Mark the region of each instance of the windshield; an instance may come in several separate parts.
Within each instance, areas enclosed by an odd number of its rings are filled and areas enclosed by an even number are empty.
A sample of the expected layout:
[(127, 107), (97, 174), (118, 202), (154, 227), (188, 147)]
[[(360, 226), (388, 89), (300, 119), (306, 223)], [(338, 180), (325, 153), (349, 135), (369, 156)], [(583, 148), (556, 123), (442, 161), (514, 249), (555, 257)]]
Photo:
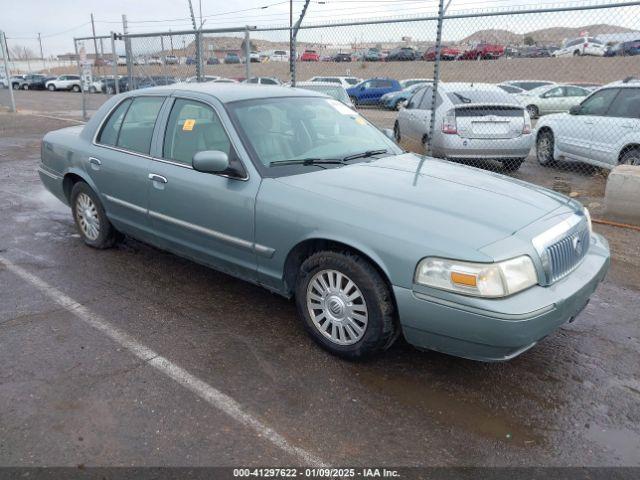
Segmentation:
[(319, 97), (281, 97), (235, 102), (227, 104), (230, 114), (240, 133), (253, 151), (254, 155), (262, 166), (273, 168), (272, 162), (308, 159), (341, 159), (348, 156), (376, 150), (385, 150), (391, 154), (397, 154), (403, 151), (393, 142), (356, 112), (338, 101)]

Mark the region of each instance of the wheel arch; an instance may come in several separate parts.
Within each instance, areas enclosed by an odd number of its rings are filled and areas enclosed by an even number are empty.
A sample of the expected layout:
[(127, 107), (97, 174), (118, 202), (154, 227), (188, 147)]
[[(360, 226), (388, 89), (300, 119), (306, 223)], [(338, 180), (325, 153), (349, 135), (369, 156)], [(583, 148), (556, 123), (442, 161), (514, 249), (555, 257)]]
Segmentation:
[(624, 145), (619, 151), (617, 159), (618, 160), (618, 164), (620, 164), (625, 154), (633, 150), (640, 150), (640, 143), (636, 142), (632, 142)]
[(311, 255), (319, 251), (328, 250), (339, 252), (347, 252), (361, 256), (369, 262), (378, 272), (385, 281), (393, 297), (393, 285), (383, 261), (379, 256), (365, 248), (361, 247), (359, 248), (340, 240), (334, 239), (325, 236), (321, 237), (308, 238), (299, 242), (290, 249), (285, 260), (283, 272), (284, 287), (284, 291), (287, 296), (292, 296), (295, 291), (295, 284), (300, 265)]
[(81, 181), (87, 183), (99, 196), (99, 193), (94, 184), (88, 176), (83, 172), (79, 171), (75, 169), (71, 169), (63, 175), (63, 192), (70, 205), (70, 200), (71, 192), (75, 184)]

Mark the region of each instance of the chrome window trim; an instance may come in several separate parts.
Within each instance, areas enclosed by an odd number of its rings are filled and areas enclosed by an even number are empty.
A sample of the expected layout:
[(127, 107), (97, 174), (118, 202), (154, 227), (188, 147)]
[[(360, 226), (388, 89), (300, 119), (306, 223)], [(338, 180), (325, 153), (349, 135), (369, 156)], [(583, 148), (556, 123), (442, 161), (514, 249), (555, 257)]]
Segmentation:
[[(99, 143), (97, 138), (105, 123), (111, 115), (122, 103), (128, 99), (132, 99), (143, 97), (156, 97), (160, 95), (130, 95), (123, 98), (113, 106), (102, 119), (95, 132), (92, 141), (92, 145), (96, 147), (105, 148), (116, 151), (163, 163), (193, 170), (196, 170), (190, 165), (152, 156), (146, 154), (125, 149), (115, 146)], [(214, 175), (235, 180), (245, 181), (249, 181), (249, 173), (243, 161), (239, 158), (245, 171), (245, 177), (237, 177), (226, 174), (214, 174)], [(225, 130), (231, 144), (238, 151), (227, 129), (221, 120), (221, 124)], [(211, 106), (220, 119), (220, 115), (213, 105), (208, 102), (201, 101), (201, 103)], [(176, 97), (168, 95), (164, 98), (177, 98), (188, 99), (190, 98)], [(166, 129), (166, 123), (163, 128), (163, 136)]]

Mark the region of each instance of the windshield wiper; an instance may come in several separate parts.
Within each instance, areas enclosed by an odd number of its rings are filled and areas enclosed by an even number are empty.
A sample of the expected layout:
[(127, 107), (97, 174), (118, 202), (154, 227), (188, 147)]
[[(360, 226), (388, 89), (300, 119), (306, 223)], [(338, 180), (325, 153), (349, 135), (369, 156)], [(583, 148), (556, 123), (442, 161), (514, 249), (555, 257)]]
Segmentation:
[(384, 149), (379, 149), (377, 150), (370, 150), (360, 153), (347, 156), (343, 157), (342, 161), (346, 161), (363, 158), (367, 158), (372, 156), (381, 154), (388, 153), (388, 150)]
[(270, 162), (269, 166), (275, 166), (298, 165), (316, 165), (321, 166), (327, 164), (343, 164), (345, 163), (343, 159), (337, 159), (315, 158), (304, 158), (302, 159), (295, 159), (275, 161)]
[(456, 92), (453, 93), (461, 102), (466, 103), (471, 103), (471, 99), (468, 98)]

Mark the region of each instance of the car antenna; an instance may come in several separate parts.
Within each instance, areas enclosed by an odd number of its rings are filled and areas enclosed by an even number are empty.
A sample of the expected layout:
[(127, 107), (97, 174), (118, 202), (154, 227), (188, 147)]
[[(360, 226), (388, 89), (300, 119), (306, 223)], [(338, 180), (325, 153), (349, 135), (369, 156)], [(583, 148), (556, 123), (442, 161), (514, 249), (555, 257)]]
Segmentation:
[(636, 77), (632, 76), (630, 76), (626, 77), (623, 81), (624, 84), (628, 83), (633, 80), (636, 80)]

